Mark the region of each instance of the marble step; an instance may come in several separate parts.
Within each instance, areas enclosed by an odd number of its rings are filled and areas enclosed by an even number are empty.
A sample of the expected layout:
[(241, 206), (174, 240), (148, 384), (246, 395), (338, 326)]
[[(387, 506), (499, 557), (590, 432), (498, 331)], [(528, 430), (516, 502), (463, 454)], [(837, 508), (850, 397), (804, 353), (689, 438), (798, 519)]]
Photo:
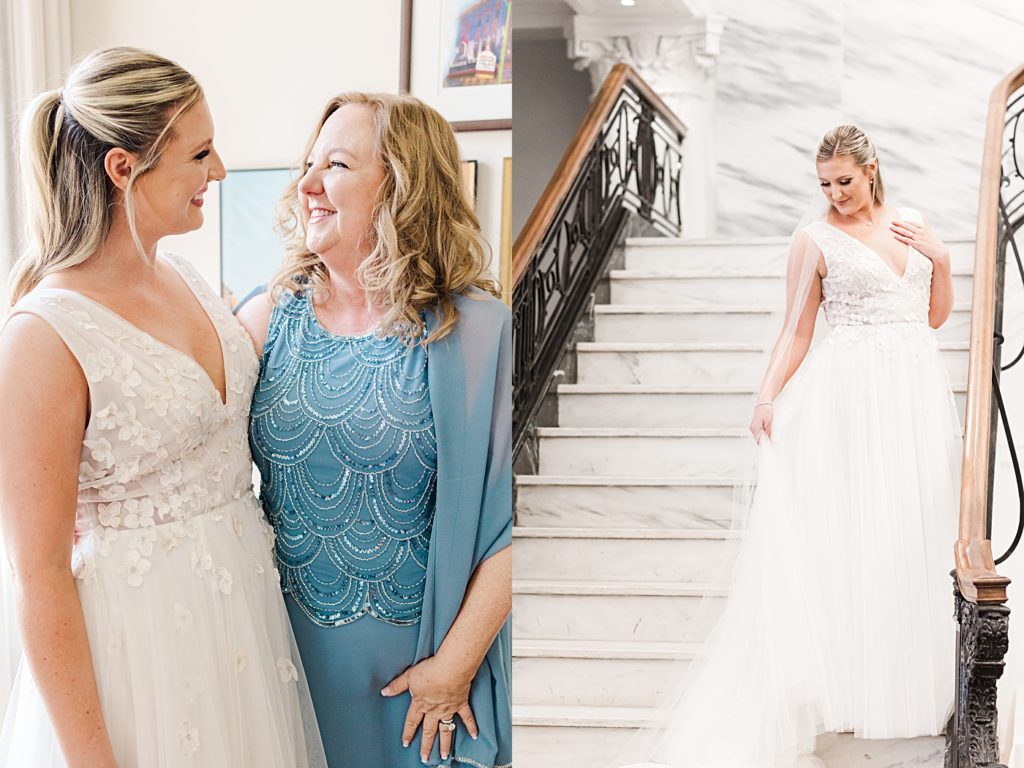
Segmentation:
[[(558, 424), (563, 427), (656, 427), (733, 428), (745, 426), (750, 418), (755, 396), (754, 388), (702, 387), (636, 385), (575, 385), (558, 386)], [(966, 384), (956, 384), (954, 390), (959, 414), (963, 417), (966, 392)]]
[(564, 580), (573, 581), (610, 580), (626, 582), (671, 582), (708, 581), (712, 574), (729, 568), (735, 556), (735, 545), (741, 533), (719, 529), (617, 529), (529, 527), (519, 525), (513, 529), (515, 578), (548, 581)]
[(517, 489), (516, 518), (519, 525), (534, 527), (648, 528), (657, 530), (665, 528), (728, 528), (735, 504), (733, 479), (725, 478), (618, 477), (541, 475), (521, 475), (516, 477)]
[(819, 735), (816, 745), (816, 753), (826, 764), (827, 768), (861, 768), (865, 765), (873, 765), (879, 768), (904, 768), (911, 766), (922, 768), (942, 768), (944, 764), (945, 736), (904, 739), (868, 740), (856, 738), (850, 733)]
[(631, 742), (637, 737), (638, 729), (652, 727), (664, 719), (655, 710), (639, 707), (558, 706), (551, 705), (513, 705), (513, 736), (517, 768), (604, 768), (637, 760), (640, 756)]
[(754, 458), (753, 441), (747, 429), (625, 428), (555, 428), (537, 428), (539, 447), (539, 470), (541, 474), (628, 476), (702, 477), (707, 476), (738, 477)]
[[(781, 303), (777, 307), (737, 305), (708, 305), (683, 306), (670, 304), (660, 305), (598, 305), (594, 307), (594, 342), (626, 342), (630, 341), (716, 343), (750, 342), (774, 338), (782, 324)], [(958, 305), (936, 334), (940, 341), (968, 341), (970, 332), (970, 316), (969, 305)], [(816, 328), (815, 338), (820, 339), (830, 331), (827, 325), (820, 316)]]
[[(763, 346), (754, 344), (651, 343), (626, 342), (582, 342), (577, 345), (577, 383), (609, 385), (622, 384), (742, 387), (756, 388), (763, 376), (767, 361), (767, 352)], [(966, 381), (968, 342), (944, 342), (940, 344), (952, 381)]]
[(687, 665), (698, 653), (700, 647), (683, 643), (655, 642), (619, 642), (536, 640), (517, 640), (513, 646), (513, 705), (540, 705), (620, 707), (638, 707), (655, 706), (672, 693)]
[[(517, 768), (594, 768), (641, 761), (645, 758), (636, 742), (638, 730), (664, 722), (664, 714), (656, 710), (636, 707), (564, 707), (536, 705), (513, 706), (514, 737)], [(864, 740), (845, 734), (820, 734), (816, 744), (816, 753), (829, 768), (862, 768), (866, 765), (876, 765), (880, 768), (901, 768), (908, 766), (939, 768), (943, 765), (944, 738), (940, 736), (889, 740)]]
[[(676, 270), (668, 271), (612, 270), (609, 274), (611, 304), (616, 305), (703, 305), (707, 304), (726, 305), (761, 304), (772, 307), (782, 307), (785, 299), (784, 274), (762, 269), (755, 269), (730, 273), (711, 270)], [(953, 274), (954, 296), (958, 302), (969, 303), (971, 299), (972, 275), (971, 270), (962, 270)]]
[[(578, 582), (513, 579), (513, 636), (517, 641), (557, 639), (617, 641), (683, 641), (703, 638), (687, 638), (688, 633), (699, 609), (712, 618), (720, 608), (726, 589), (720, 586), (710, 588), (700, 583), (640, 582)], [(705, 593), (711, 594), (712, 608), (699, 608)]]
[[(784, 274), (788, 253), (788, 239), (784, 237), (769, 238), (694, 240), (652, 237), (650, 238), (627, 238), (625, 250), (625, 269), (632, 271), (711, 271), (716, 273), (733, 274), (737, 272), (758, 270), (776, 274)], [(960, 236), (944, 239), (950, 250), (952, 270), (957, 273), (969, 271), (974, 267), (974, 239)]]

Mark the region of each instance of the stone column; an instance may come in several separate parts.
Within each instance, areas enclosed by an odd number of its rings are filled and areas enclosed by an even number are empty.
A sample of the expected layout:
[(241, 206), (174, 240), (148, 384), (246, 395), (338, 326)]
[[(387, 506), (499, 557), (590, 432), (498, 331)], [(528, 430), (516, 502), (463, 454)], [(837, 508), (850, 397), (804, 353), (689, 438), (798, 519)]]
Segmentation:
[(715, 94), (716, 90), (715, 65), (726, 18), (716, 15), (682, 18), (677, 14), (669, 16), (646, 16), (634, 19), (617, 12), (614, 16), (578, 15), (574, 17), (569, 48), (578, 68), (589, 68), (595, 93), (613, 66), (621, 62), (632, 66), (685, 124), (688, 130), (684, 146), (683, 189), (683, 235), (688, 238), (712, 237), (715, 233)]

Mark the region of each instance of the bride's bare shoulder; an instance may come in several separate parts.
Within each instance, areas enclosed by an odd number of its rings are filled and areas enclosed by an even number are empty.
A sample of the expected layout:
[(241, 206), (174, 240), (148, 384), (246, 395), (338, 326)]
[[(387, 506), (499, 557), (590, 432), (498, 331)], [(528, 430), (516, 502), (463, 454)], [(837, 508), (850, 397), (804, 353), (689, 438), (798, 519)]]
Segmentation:
[[(8, 395), (0, 398), (0, 403), (20, 403), (19, 407), (32, 408), (33, 402), (45, 408), (56, 402), (64, 403), (84, 399), (89, 388), (80, 364), (54, 327), (42, 317), (24, 308), (14, 307), (0, 331), (0, 391)], [(17, 396), (20, 391), (24, 397)]]

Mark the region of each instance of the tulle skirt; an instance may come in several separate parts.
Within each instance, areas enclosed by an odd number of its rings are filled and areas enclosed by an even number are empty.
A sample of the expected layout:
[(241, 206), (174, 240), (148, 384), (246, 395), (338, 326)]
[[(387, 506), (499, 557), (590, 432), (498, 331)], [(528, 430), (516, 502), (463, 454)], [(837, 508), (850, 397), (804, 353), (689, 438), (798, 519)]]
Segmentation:
[[(119, 768), (299, 768), (325, 765), (302, 669), (292, 637), (274, 566), (268, 527), (251, 493), (230, 504), (194, 518), (189, 525), (167, 524), (140, 530), (121, 530), (113, 540), (99, 534), (88, 533), (76, 542), (74, 563), (103, 715)], [(64, 768), (65, 763), (49, 717), (27, 664), (21, 663), (0, 741), (0, 766), (7, 768)]]
[(785, 768), (822, 763), (810, 755), (820, 732), (852, 732), (860, 738), (885, 739), (940, 734), (952, 709), (955, 635), (950, 573), (959, 494), (960, 430), (948, 376), (932, 330), (923, 325), (838, 326), (812, 351), (776, 402), (772, 439), (758, 446), (757, 485), (733, 574), (731, 590), (704, 659), (691, 666), (654, 753), (657, 764), (693, 768)]

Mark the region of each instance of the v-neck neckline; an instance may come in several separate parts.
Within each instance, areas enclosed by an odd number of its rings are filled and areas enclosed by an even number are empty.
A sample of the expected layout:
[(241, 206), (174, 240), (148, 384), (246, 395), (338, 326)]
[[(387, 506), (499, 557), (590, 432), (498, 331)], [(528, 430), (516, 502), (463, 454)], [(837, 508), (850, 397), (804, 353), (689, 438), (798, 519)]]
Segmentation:
[[(909, 271), (913, 247), (909, 244), (906, 245), (906, 259), (902, 274), (897, 274), (892, 265), (873, 248), (863, 241), (830, 222), (826, 217), (823, 222), (833, 229), (861, 246), (875, 257), (897, 281), (902, 282)], [(902, 209), (896, 208), (895, 210), (902, 215)]]
[(157, 338), (106, 305), (78, 291), (65, 288), (42, 288), (41, 290), (67, 293), (77, 296), (111, 316), (136, 333), (191, 364), (203, 377), (221, 408), (227, 408), (230, 397), (230, 389), (228, 385), (228, 370), (227, 355), (223, 338), (218, 324), (206, 304), (194, 288), (188, 278), (178, 267), (171, 258), (164, 258), (197, 302), (211, 324), (219, 345), (221, 362), (224, 378), (224, 390), (223, 395), (209, 371), (194, 358), (182, 350)]

